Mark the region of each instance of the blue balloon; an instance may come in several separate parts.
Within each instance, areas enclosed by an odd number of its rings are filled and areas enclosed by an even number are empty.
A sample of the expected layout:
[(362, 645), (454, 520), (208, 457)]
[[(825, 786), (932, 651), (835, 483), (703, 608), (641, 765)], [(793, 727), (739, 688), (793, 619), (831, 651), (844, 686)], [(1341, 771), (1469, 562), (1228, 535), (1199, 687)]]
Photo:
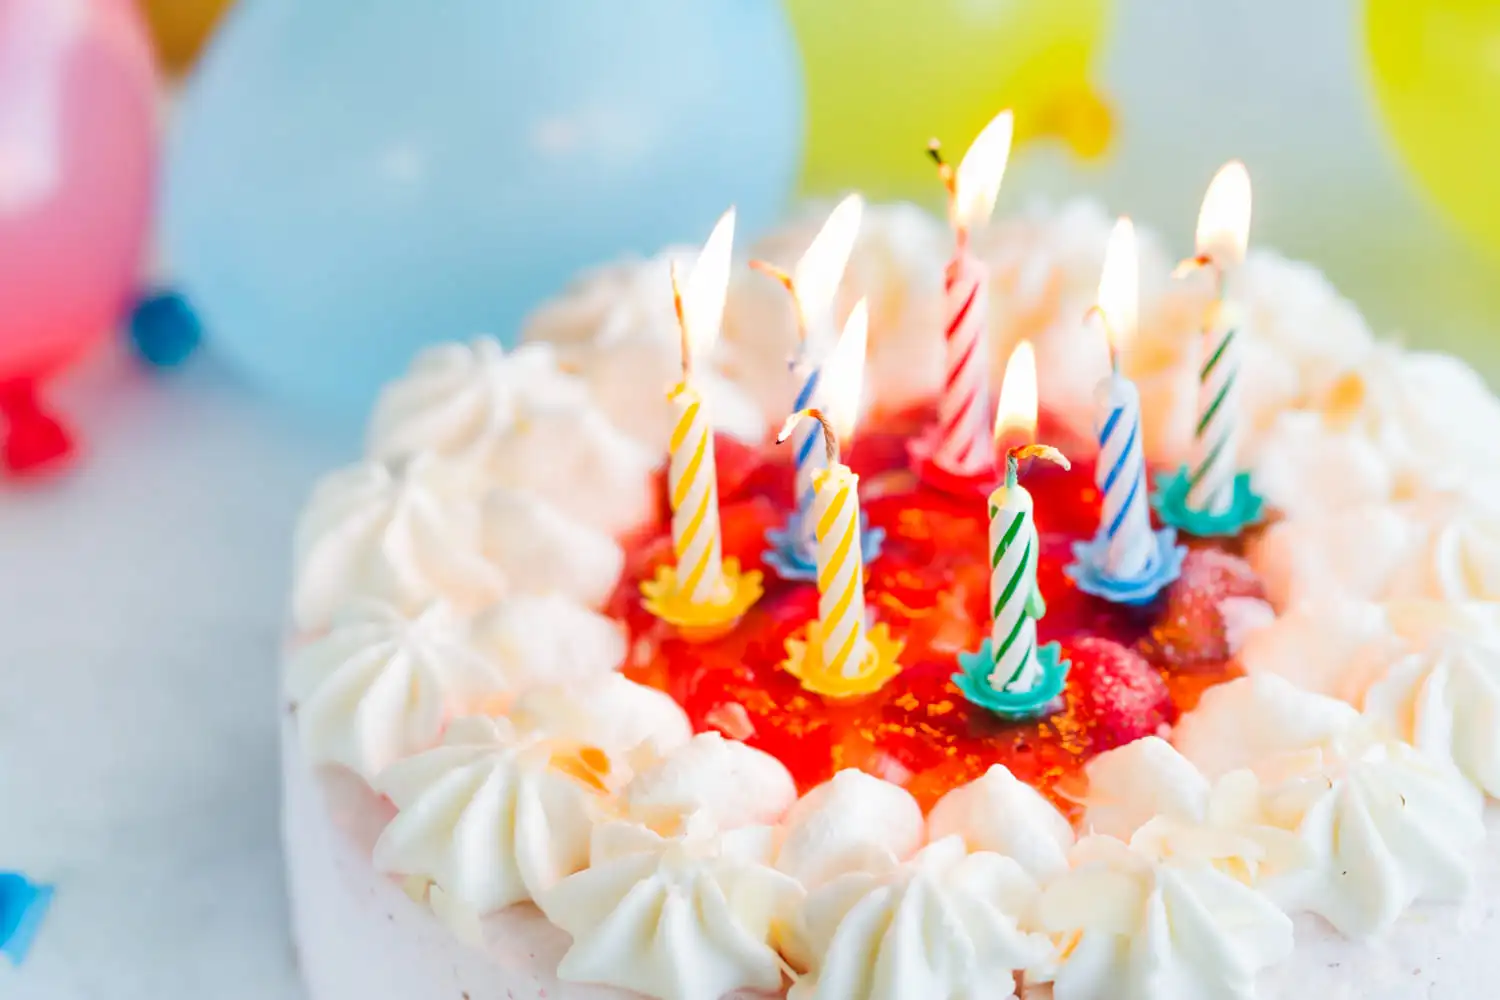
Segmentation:
[(726, 206), (738, 205), (741, 233), (772, 222), (791, 192), (800, 163), (803, 106), (799, 57), (779, 0), (360, 0), (242, 0), (223, 25), (183, 97), (168, 153), (163, 234), (177, 281), (201, 315), (211, 345), (266, 387), (345, 412), (364, 411), (381, 383), (401, 372), (420, 345), (490, 331), (512, 342), (524, 315), (582, 268), (627, 252), (648, 253), (675, 241), (702, 241)]

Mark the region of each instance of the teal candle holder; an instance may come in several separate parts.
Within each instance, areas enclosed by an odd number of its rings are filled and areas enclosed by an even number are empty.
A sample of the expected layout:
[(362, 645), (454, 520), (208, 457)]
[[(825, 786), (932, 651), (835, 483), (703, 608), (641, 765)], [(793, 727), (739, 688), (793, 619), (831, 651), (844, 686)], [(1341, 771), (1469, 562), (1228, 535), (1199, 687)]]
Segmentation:
[(970, 703), (1008, 721), (1022, 721), (1044, 717), (1060, 708), (1070, 662), (1062, 658), (1060, 645), (1055, 642), (1038, 647), (1035, 654), (1041, 667), (1041, 676), (1038, 684), (1025, 692), (997, 690), (990, 684), (989, 677), (995, 667), (992, 639), (986, 638), (977, 651), (961, 653), (957, 657), (961, 672), (952, 675), (952, 681)]
[(1183, 465), (1176, 474), (1165, 481), (1152, 496), (1152, 504), (1162, 522), (1168, 524), (1189, 535), (1199, 538), (1220, 538), (1237, 536), (1246, 528), (1261, 521), (1264, 513), (1264, 501), (1252, 488), (1250, 472), (1240, 472), (1234, 477), (1232, 502), (1226, 511), (1218, 514), (1192, 509), (1187, 501), (1191, 485), (1189, 469)]

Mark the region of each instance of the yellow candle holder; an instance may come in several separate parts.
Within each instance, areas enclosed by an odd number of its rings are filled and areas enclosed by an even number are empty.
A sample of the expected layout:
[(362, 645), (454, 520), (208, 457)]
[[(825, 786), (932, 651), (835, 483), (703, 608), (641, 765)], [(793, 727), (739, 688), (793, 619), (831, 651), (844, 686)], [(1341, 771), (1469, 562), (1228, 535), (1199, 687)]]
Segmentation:
[(784, 669), (799, 680), (805, 690), (832, 699), (853, 698), (877, 692), (901, 671), (899, 657), (904, 648), (904, 642), (894, 638), (884, 623), (877, 624), (865, 632), (865, 654), (855, 675), (850, 678), (829, 669), (822, 659), (822, 622), (815, 619), (807, 623), (805, 630), (786, 640), (787, 658), (782, 665)]
[(703, 642), (728, 633), (758, 600), (763, 593), (762, 572), (754, 570), (741, 572), (737, 558), (725, 558), (722, 563), (723, 597), (715, 602), (694, 602), (689, 593), (678, 588), (677, 568), (671, 564), (660, 567), (654, 579), (644, 580), (640, 585), (645, 609), (661, 620), (677, 627), (685, 638)]

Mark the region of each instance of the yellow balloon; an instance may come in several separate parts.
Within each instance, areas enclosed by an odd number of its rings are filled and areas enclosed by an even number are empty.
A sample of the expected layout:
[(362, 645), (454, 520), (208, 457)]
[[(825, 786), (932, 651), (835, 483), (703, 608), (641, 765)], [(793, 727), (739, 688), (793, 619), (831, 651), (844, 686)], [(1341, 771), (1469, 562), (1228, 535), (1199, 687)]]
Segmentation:
[(1061, 139), (1080, 155), (1093, 158), (1107, 149), (1112, 121), (1109, 107), (1089, 82), (1090, 66), (1107, 30), (1108, 0), (789, 0), (789, 11), (803, 52), (808, 103), (808, 135), (803, 190), (820, 195), (857, 187), (873, 197), (919, 197), (936, 192), (932, 164), (924, 155), (929, 138), (938, 137), (956, 158), (998, 110), (1013, 108), (1018, 143), (1045, 137)]
[(222, 14), (234, 0), (137, 0), (149, 24), (161, 65), (171, 74), (184, 72), (192, 63)]
[(1500, 93), (1500, 3), (1495, 0), (1368, 0), (1364, 24), (1375, 97), (1400, 156), (1428, 195), (1460, 229), (1495, 255), (1500, 256)]

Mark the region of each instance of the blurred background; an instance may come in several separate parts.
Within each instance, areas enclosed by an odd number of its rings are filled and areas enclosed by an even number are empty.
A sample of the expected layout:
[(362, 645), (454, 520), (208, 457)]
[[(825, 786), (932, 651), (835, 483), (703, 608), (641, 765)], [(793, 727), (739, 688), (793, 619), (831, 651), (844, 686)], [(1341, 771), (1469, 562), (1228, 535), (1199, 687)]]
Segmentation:
[[(1201, 191), (1217, 165), (1234, 156), (1249, 163), (1256, 190), (1255, 242), (1319, 264), (1381, 331), (1466, 354), (1488, 373), (1500, 363), (1490, 330), (1500, 311), (1500, 190), (1490, 168), (1500, 124), (1500, 6), (1484, 0), (1270, 0), (1205, 4), (1184, 0), (656, 0), (623, 6), (568, 0), (546, 4), (157, 0), (3, 0), (0, 12), (0, 270), (10, 287), (0, 306), (0, 378), (42, 382), (123, 321), (131, 324), (138, 353), (161, 366), (182, 361), (199, 337), (246, 385), (328, 417), (353, 418), (423, 343), (482, 330), (512, 336), (526, 313), (588, 264), (697, 237), (728, 202), (739, 203), (743, 228), (764, 229), (795, 200), (849, 191), (937, 206), (941, 192), (921, 151), (931, 135), (960, 150), (999, 107), (1016, 109), (1019, 147), (1004, 201), (1089, 193), (1186, 244)], [(0, 407), (25, 425), (42, 398), (9, 389)], [(39, 430), (19, 459), (36, 462), (61, 443)]]
[[(1016, 109), (1018, 144), (999, 209), (1086, 193), (1156, 229), (1185, 254), (1205, 183), (1225, 159), (1243, 158), (1255, 180), (1255, 243), (1317, 263), (1383, 334), (1465, 355), (1491, 380), (1500, 375), (1500, 1), (1476, 0), (554, 0), (0, 0), (0, 609), (0, 867), (58, 884), (58, 897), (24, 967), (0, 960), (0, 995), (30, 998), (294, 997), (275, 836), (274, 669), (292, 517), (313, 474), (349, 456), (378, 384), (402, 370), (420, 344), (487, 331), (512, 340), (524, 315), (586, 266), (700, 237), (731, 201), (747, 231), (767, 228), (796, 202), (851, 190), (942, 207), (925, 144), (931, 135), (960, 150), (1000, 107)], [(8, 916), (0, 877), (0, 939)]]

